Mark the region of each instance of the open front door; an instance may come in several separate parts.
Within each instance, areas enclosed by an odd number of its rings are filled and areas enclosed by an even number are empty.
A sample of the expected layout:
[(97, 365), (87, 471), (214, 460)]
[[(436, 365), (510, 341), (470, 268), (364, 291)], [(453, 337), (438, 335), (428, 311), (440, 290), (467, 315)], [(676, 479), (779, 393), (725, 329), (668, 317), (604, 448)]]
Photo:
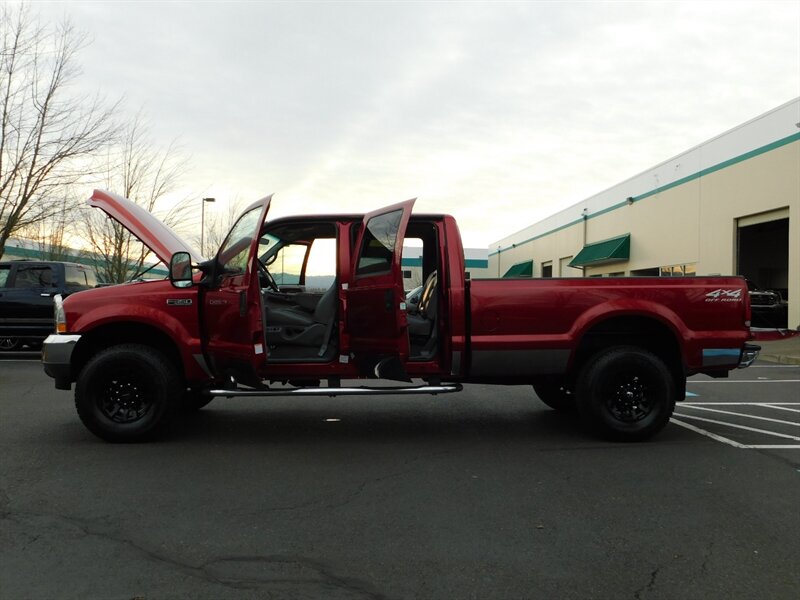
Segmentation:
[(231, 229), (216, 256), (213, 275), (214, 279), (206, 289), (202, 297), (202, 321), (205, 343), (204, 351), (211, 364), (215, 374), (220, 377), (234, 376), (238, 381), (251, 385), (260, 384), (259, 369), (266, 361), (257, 258), (260, 231), (269, 208), (271, 196), (255, 203), (246, 209)]
[(406, 379), (405, 366), (409, 353), (409, 345), (401, 263), (401, 257), (404, 237), (414, 200), (409, 200), (367, 214), (364, 218), (357, 237), (354, 257), (347, 289), (346, 319), (351, 351), (359, 368), (364, 372), (391, 379)]

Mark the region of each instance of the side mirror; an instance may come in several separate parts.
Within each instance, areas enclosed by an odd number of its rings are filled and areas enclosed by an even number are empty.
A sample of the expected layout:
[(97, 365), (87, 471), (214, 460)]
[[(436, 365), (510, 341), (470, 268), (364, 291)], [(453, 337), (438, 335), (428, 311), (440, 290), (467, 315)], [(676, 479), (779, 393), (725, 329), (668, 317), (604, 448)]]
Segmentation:
[(193, 284), (192, 274), (191, 255), (187, 252), (176, 252), (171, 258), (169, 268), (169, 278), (172, 285), (177, 288), (190, 288)]

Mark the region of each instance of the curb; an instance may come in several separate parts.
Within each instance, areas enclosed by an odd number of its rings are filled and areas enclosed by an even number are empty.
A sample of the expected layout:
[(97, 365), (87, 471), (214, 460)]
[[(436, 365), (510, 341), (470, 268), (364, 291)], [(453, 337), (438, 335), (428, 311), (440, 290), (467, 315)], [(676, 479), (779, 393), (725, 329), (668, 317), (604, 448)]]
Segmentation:
[(758, 359), (763, 361), (781, 364), (800, 365), (800, 356), (783, 355), (771, 354), (760, 354)]

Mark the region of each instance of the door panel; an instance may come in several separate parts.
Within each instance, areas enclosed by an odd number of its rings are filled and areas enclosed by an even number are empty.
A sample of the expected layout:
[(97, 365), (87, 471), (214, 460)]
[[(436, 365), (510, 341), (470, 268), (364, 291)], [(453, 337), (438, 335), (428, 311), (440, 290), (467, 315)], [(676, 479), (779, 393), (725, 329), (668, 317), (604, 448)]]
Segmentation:
[(389, 358), (398, 359), (401, 365), (408, 359), (409, 347), (401, 265), (401, 257), (404, 237), (414, 200), (386, 207), (365, 215), (358, 234), (354, 259), (347, 291), (347, 327), (350, 338), (351, 350), (359, 367), (366, 372), (380, 361)]
[(252, 385), (259, 383), (258, 371), (266, 360), (258, 271), (256, 256), (260, 231), (269, 209), (270, 196), (252, 205), (245, 210), (227, 236), (215, 259), (215, 280), (202, 294), (203, 311), (202, 316), (206, 355), (217, 376), (234, 375), (238, 381)]
[(22, 262), (14, 265), (5, 287), (0, 288), (0, 332), (8, 336), (23, 336), (45, 337), (54, 331), (53, 308), (53, 296), (59, 291), (56, 271), (50, 265), (30, 264)]

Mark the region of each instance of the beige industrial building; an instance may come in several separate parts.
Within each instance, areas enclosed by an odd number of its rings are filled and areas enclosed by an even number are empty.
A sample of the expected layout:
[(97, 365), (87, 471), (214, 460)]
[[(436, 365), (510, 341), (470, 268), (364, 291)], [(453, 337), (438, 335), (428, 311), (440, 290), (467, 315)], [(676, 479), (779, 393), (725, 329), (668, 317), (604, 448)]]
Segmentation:
[(615, 186), (490, 245), (488, 271), (490, 277), (677, 276), (742, 274), (758, 288), (778, 291), (788, 303), (788, 327), (800, 328), (800, 97), (712, 139)]

